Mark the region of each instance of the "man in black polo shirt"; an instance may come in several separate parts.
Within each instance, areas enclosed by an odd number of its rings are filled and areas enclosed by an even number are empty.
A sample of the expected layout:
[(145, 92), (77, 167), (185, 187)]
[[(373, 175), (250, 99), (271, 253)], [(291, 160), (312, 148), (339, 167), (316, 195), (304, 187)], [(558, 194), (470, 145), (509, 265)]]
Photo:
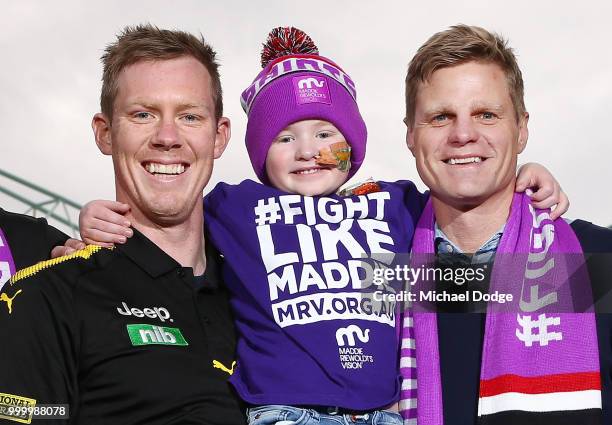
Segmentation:
[[(148, 25), (125, 29), (116, 42), (108, 46), (103, 57), (104, 71), (100, 113), (94, 116), (92, 124), (99, 149), (113, 158), (117, 199), (130, 207), (127, 218), (132, 223), (134, 235), (125, 245), (112, 249), (90, 246), (71, 255), (42, 263), (17, 273), (2, 291), (4, 303), (0, 303), (0, 338), (4, 341), (0, 356), (0, 420), (23, 422), (34, 418), (39, 423), (61, 417), (70, 423), (99, 424), (231, 424), (245, 421), (236, 400), (226, 381), (234, 368), (234, 334), (226, 295), (217, 271), (218, 254), (204, 241), (202, 191), (209, 179), (214, 159), (222, 154), (230, 135), (230, 122), (222, 116), (221, 90), (214, 51), (202, 40), (184, 32), (161, 30)], [(68, 404), (68, 411), (59, 407)]]
[[(576, 238), (585, 257), (597, 313), (591, 327), (567, 329), (556, 317), (547, 317), (535, 308), (497, 317), (497, 323), (506, 320), (542, 321), (537, 329), (527, 331), (516, 323), (502, 338), (485, 340), (485, 323), (489, 335), (496, 330), (493, 319), (489, 323), (480, 303), (449, 301), (430, 324), (437, 335), (432, 344), (438, 351), (419, 354), (419, 347), (431, 343), (431, 333), (420, 339), (419, 327), (431, 316), (414, 316), (415, 339), (406, 338), (406, 347), (416, 349), (416, 367), (418, 379), (405, 382), (406, 397), (401, 404), (407, 408), (416, 407), (420, 419), (429, 424), (573, 424), (612, 423), (611, 343), (612, 323), (610, 312), (612, 264), (609, 260), (612, 249), (612, 231), (581, 220), (571, 223), (571, 228), (533, 210), (521, 217), (525, 203), (514, 192), (516, 158), (526, 145), (528, 115), (524, 107), (522, 76), (512, 51), (500, 37), (481, 28), (458, 25), (431, 37), (419, 50), (411, 62), (406, 79), (406, 105), (407, 143), (415, 158), (420, 177), (431, 190), (430, 222), (421, 218), (418, 228), (428, 229), (423, 240), (415, 233), (412, 252), (435, 253), (444, 266), (486, 265), (490, 268), (504, 255), (497, 252), (527, 252), (507, 250), (507, 241), (515, 236), (517, 246), (523, 228), (540, 229), (542, 219), (552, 231), (542, 231), (526, 241), (538, 248), (534, 261), (550, 241), (561, 238), (560, 228), (569, 236), (561, 241), (569, 247)], [(567, 351), (556, 349), (576, 337), (592, 343), (595, 349), (566, 356)], [(546, 263), (543, 273), (533, 278), (551, 279), (551, 263)], [(570, 314), (562, 320), (591, 320), (583, 314)], [(505, 355), (518, 345), (523, 349), (521, 358)], [(518, 295), (529, 301), (544, 295), (532, 292)], [(414, 354), (404, 354), (403, 365), (413, 364)], [(489, 372), (505, 367), (510, 373), (495, 376)], [(540, 354), (557, 360), (543, 362)], [(491, 361), (497, 355), (507, 363)], [(585, 364), (595, 364), (593, 373)], [(513, 281), (519, 289), (522, 281)], [(539, 361), (539, 368), (531, 367)], [(565, 333), (552, 331), (564, 329)]]
[(49, 225), (44, 218), (34, 218), (30, 216), (9, 212), (0, 208), (0, 290), (16, 271), (44, 260), (49, 259), (53, 248), (59, 245), (63, 245), (68, 238), (64, 233)]

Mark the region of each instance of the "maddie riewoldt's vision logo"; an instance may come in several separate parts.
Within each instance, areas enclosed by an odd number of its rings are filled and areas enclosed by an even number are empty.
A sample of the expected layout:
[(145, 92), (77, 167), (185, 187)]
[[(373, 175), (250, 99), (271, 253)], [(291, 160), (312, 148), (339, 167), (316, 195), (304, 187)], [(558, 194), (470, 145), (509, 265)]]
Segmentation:
[(366, 363), (374, 363), (374, 357), (364, 352), (364, 347), (357, 347), (357, 339), (362, 343), (368, 343), (370, 330), (368, 329), (362, 330), (358, 325), (349, 325), (348, 327), (336, 329), (336, 340), (339, 352), (339, 358), (343, 368), (346, 369), (362, 369), (365, 362)]
[(332, 102), (329, 89), (327, 86), (325, 77), (322, 76), (317, 78), (313, 77), (304, 78), (298, 77), (293, 78), (294, 89), (296, 100), (298, 104), (311, 103), (316, 103), (331, 104)]
[(309, 78), (302, 79), (298, 81), (298, 88), (301, 89), (305, 88), (312, 89), (313, 85), (319, 88), (323, 88), (325, 81), (323, 80), (319, 81), (316, 79), (311, 77)]

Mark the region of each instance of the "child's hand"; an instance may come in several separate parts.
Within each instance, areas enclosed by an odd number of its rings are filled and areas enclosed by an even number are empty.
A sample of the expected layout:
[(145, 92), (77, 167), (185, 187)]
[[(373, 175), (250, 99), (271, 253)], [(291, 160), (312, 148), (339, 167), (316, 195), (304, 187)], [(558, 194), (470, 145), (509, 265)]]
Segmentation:
[(559, 217), (567, 211), (569, 207), (569, 200), (567, 196), (562, 190), (558, 182), (548, 170), (542, 165), (535, 163), (528, 163), (520, 167), (516, 183), (515, 192), (522, 192), (529, 188), (533, 189), (535, 193), (531, 194), (532, 204), (535, 208), (541, 209), (552, 208), (556, 203), (556, 207), (551, 211), (550, 215), (553, 220)]
[(128, 237), (133, 236), (133, 231), (129, 228), (131, 224), (124, 216), (129, 210), (129, 205), (117, 202), (104, 200), (96, 200), (88, 203), (82, 208), (79, 217), (79, 226), (82, 239), (88, 244), (93, 244), (105, 247), (112, 247), (114, 243), (125, 243)]
[(71, 238), (65, 242), (65, 245), (61, 246), (57, 246), (52, 249), (51, 254), (51, 258), (55, 258), (72, 254), (74, 252), (85, 248), (86, 244), (80, 240)]

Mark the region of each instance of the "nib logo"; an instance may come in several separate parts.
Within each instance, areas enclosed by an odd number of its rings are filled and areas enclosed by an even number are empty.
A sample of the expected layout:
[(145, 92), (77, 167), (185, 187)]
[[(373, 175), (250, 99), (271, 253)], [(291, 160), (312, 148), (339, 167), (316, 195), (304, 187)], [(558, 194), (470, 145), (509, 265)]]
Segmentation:
[(127, 330), (133, 346), (152, 345), (166, 345), (187, 346), (188, 344), (178, 328), (173, 328), (142, 324), (134, 324), (132, 325), (127, 325)]

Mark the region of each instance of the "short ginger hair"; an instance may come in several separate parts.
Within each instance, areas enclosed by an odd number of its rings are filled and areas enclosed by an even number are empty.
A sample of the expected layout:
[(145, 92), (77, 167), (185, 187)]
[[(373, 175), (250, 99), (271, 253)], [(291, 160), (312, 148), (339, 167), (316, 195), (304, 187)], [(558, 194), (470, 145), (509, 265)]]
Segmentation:
[(216, 53), (200, 34), (199, 38), (185, 31), (161, 29), (151, 24), (141, 24), (136, 26), (126, 26), (118, 36), (117, 40), (106, 47), (101, 59), (103, 67), (102, 87), (100, 101), (101, 111), (112, 121), (114, 101), (118, 92), (118, 79), (122, 70), (130, 65), (143, 61), (169, 60), (184, 56), (191, 56), (200, 62), (207, 70), (211, 78), (211, 86), (215, 110), (215, 116), (217, 120), (223, 115), (222, 91)]

